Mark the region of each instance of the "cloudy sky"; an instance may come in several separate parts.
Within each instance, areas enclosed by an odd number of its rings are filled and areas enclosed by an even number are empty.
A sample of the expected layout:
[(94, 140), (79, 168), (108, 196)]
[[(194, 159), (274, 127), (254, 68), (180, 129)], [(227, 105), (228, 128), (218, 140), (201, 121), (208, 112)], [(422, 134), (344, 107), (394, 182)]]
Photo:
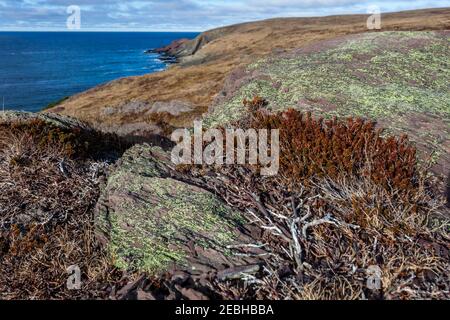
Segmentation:
[(377, 5), (384, 12), (436, 7), (450, 7), (450, 0), (383, 0), (365, 1), (343, 0), (197, 0), (133, 0), (129, 1), (121, 0), (0, 0), (0, 30), (65, 30), (68, 16), (67, 9), (70, 5), (78, 5), (81, 10), (81, 30), (88, 31), (92, 30), (127, 31), (201, 31), (215, 27), (247, 21), (276, 17), (303, 16), (315, 16), (354, 13), (367, 13), (367, 8), (371, 5)]

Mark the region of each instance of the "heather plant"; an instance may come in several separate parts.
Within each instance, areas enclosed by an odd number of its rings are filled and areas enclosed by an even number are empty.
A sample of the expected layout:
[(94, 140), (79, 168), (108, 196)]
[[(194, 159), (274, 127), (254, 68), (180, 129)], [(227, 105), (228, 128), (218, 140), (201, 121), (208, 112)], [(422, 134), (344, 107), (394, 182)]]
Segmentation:
[[(264, 263), (263, 272), (250, 277), (253, 297), (273, 299), (403, 299), (448, 298), (448, 282), (449, 254), (448, 219), (444, 213), (444, 200), (434, 187), (434, 180), (417, 162), (415, 149), (406, 136), (397, 138), (383, 135), (374, 122), (356, 118), (324, 120), (296, 110), (272, 113), (266, 110), (264, 100), (258, 97), (244, 101), (248, 116), (232, 125), (242, 127), (280, 129), (280, 168), (278, 177), (265, 177), (258, 174), (258, 165), (191, 168), (191, 174), (204, 180), (205, 184), (222, 196), (229, 205), (246, 213), (255, 243), (241, 245), (261, 249), (259, 255)], [(379, 270), (378, 279), (379, 287), (370, 286), (371, 270)]]
[(274, 114), (263, 112), (257, 108), (265, 105), (263, 101), (256, 99), (251, 103), (245, 101), (244, 103), (252, 114), (249, 124), (252, 128), (280, 129), (280, 138), (282, 151), (280, 161), (284, 177), (288, 177), (293, 183), (307, 183), (311, 177), (328, 177), (335, 178), (341, 175), (360, 175), (368, 178), (386, 188), (393, 187), (404, 189), (417, 185), (416, 150), (409, 142), (407, 136), (382, 138), (382, 130), (376, 129), (375, 122), (350, 117), (343, 121), (339, 121), (335, 118), (328, 120), (313, 117), (310, 113), (303, 113), (293, 109)]

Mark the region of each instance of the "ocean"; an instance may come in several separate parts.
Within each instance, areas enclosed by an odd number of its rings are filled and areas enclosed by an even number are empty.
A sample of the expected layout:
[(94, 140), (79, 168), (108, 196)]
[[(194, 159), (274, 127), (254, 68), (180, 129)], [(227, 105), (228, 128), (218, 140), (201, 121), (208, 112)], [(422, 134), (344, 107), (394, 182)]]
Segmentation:
[(146, 54), (145, 50), (162, 47), (169, 44), (174, 40), (182, 38), (194, 38), (199, 33), (186, 33), (142, 32), (131, 33), (71, 32), (0, 32), (0, 111), (4, 100), (5, 110), (12, 110), (38, 111), (50, 104), (69, 96), (86, 90), (100, 84), (123, 77), (136, 76), (163, 70), (167, 67), (165, 63), (159, 60), (157, 54)]

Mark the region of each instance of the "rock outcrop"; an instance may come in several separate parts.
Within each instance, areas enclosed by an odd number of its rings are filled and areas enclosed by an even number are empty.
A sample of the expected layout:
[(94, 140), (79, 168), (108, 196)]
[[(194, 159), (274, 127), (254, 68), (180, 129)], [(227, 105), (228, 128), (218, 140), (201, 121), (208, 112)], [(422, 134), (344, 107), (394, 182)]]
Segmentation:
[(398, 135), (406, 134), (417, 144), (422, 160), (428, 161), (432, 157), (433, 171), (439, 175), (447, 176), (450, 166), (450, 94), (447, 86), (450, 81), (450, 68), (448, 56), (450, 49), (450, 31), (437, 31), (435, 32), (390, 32), (368, 33), (343, 37), (310, 45), (286, 54), (281, 54), (257, 61), (232, 73), (225, 82), (224, 88), (216, 98), (204, 121), (210, 126), (224, 125), (245, 115), (245, 110), (242, 106), (242, 100), (259, 96), (267, 100), (269, 110), (280, 111), (290, 108), (311, 112), (320, 117), (337, 117), (357, 116), (377, 121), (380, 126)]
[(53, 113), (37, 113), (17, 111), (6, 111), (4, 112), (0, 112), (0, 124), (25, 123), (37, 120), (41, 120), (50, 125), (55, 126), (61, 129), (66, 130), (72, 130), (76, 129), (85, 132), (91, 132), (94, 130), (87, 124), (77, 119), (59, 114)]
[(243, 232), (243, 221), (241, 213), (233, 211), (212, 193), (187, 181), (171, 167), (170, 155), (160, 148), (144, 144), (134, 146), (125, 153), (110, 175), (106, 187), (96, 207), (96, 224), (99, 237), (107, 246), (115, 265), (121, 269), (142, 271), (157, 274), (180, 269), (185, 270), (192, 274), (206, 274), (211, 271), (219, 271), (228, 267), (239, 265), (247, 265), (252, 261), (233, 256), (232, 244), (246, 243), (250, 240)]

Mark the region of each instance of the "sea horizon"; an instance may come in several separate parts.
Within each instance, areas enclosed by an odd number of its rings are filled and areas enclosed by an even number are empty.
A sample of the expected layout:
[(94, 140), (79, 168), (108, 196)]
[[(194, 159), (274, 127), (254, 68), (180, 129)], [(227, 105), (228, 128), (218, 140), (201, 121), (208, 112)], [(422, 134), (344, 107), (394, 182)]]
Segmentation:
[(7, 32), (16, 33), (199, 33), (204, 32), (204, 30), (187, 30), (173, 31), (167, 30), (169, 31), (159, 30), (148, 31), (142, 30), (90, 30), (86, 29), (72, 30), (67, 29), (51, 30), (13, 30), (1, 29), (0, 33), (9, 33)]
[(0, 31), (0, 68), (2, 72), (0, 83), (0, 104), (5, 100), (5, 110), (17, 110), (37, 112), (52, 104), (65, 98), (87, 90), (110, 81), (131, 76), (139, 76), (165, 70), (169, 64), (159, 59), (159, 54), (147, 54), (146, 50), (162, 47), (180, 38), (193, 38), (199, 34), (195, 32), (118, 32), (96, 31), (89, 32), (81, 31)]

